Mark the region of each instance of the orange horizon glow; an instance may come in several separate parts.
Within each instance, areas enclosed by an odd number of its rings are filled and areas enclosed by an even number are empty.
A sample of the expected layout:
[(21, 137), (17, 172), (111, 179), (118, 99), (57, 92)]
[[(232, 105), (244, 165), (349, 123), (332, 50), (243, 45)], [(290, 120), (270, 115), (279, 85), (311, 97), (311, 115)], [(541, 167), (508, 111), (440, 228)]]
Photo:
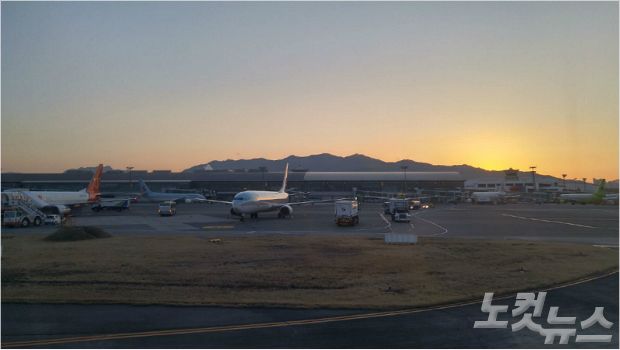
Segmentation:
[(274, 159), (324, 153), (344, 156), (358, 153), (390, 162), (406, 159), (438, 165), (469, 165), (490, 170), (513, 168), (525, 171), (536, 165), (538, 173), (557, 177), (618, 179), (619, 153), (618, 2), (514, 2), (240, 3), (2, 2), (2, 172), (55, 172), (102, 163), (121, 170), (130, 165), (143, 170), (168, 169), (177, 171), (214, 160), (260, 158)]
[[(618, 172), (608, 174), (589, 172), (580, 172), (576, 169), (571, 170), (570, 166), (556, 168), (552, 166), (540, 166), (535, 163), (526, 161), (509, 163), (508, 161), (500, 161), (495, 164), (493, 159), (489, 162), (483, 161), (479, 163), (464, 161), (459, 162), (446, 159), (446, 161), (441, 162), (415, 158), (410, 156), (396, 157), (389, 155), (384, 157), (376, 154), (363, 154), (369, 157), (381, 160), (387, 162), (394, 162), (402, 160), (411, 160), (422, 163), (429, 163), (435, 165), (460, 165), (465, 164), (474, 167), (480, 168), (491, 171), (502, 171), (511, 168), (518, 170), (523, 173), (530, 172), (529, 166), (536, 166), (536, 174), (548, 175), (560, 178), (562, 174), (567, 174), (566, 180), (571, 180), (576, 179), (581, 181), (583, 177), (587, 177), (587, 182), (592, 182), (593, 178), (599, 179), (603, 178), (609, 181), (618, 180)], [(178, 160), (176, 167), (173, 162), (166, 166), (161, 166), (146, 162), (104, 162), (103, 164), (111, 167), (117, 170), (125, 170), (127, 166), (134, 166), (134, 171), (143, 170), (151, 171), (156, 170), (171, 170), (174, 172), (179, 172), (196, 165), (207, 163), (210, 161), (199, 160), (193, 161), (184, 161)], [(211, 161), (231, 159), (242, 159), (265, 158), (269, 160), (278, 160), (293, 155), (301, 157), (326, 153), (341, 157), (351, 156), (356, 153), (319, 152), (315, 152), (294, 154), (287, 154), (268, 156), (247, 156), (238, 158), (230, 157), (225, 157), (209, 160)], [(72, 169), (82, 167), (92, 167), (96, 166), (97, 162), (87, 162), (58, 168), (50, 168), (47, 170), (39, 170), (39, 168), (18, 171), (3, 169), (3, 173), (11, 172), (22, 173), (59, 173), (68, 169)], [(269, 169), (269, 171), (279, 172), (282, 169)], [(395, 168), (394, 171), (400, 171), (400, 169)]]

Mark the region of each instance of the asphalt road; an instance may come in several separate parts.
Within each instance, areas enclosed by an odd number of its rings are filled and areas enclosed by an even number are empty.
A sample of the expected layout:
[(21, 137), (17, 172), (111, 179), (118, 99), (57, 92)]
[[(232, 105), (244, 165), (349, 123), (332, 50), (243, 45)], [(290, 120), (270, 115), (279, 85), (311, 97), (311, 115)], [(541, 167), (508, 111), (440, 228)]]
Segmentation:
[[(618, 273), (606, 277), (548, 291), (542, 316), (533, 320), (545, 328), (574, 327), (577, 335), (591, 334), (612, 335), (611, 343), (575, 343), (575, 336), (565, 345), (544, 345), (544, 337), (526, 328), (513, 333), (510, 327), (521, 318), (500, 312), (498, 319), (508, 321), (508, 328), (494, 329), (473, 329), (475, 320), (486, 320), (488, 314), (481, 312), (479, 303), (433, 310), (412, 310), (381, 312), (358, 310), (330, 310), (254, 309), (203, 307), (130, 306), (122, 305), (72, 305), (2, 304), (2, 347), (21, 345), (27, 347), (96, 348), (293, 348), (422, 348), (468, 347), (487, 348), (542, 348), (553, 347), (618, 348)], [(576, 326), (551, 326), (545, 321), (550, 306), (559, 306), (559, 316), (576, 316)], [(603, 306), (605, 319), (614, 323), (609, 330), (597, 324), (585, 330), (581, 328), (580, 322), (590, 317), (598, 306)], [(515, 306), (515, 296), (504, 299), (495, 299), (492, 305), (508, 305), (509, 313)]]
[[(360, 224), (354, 227), (337, 227), (333, 221), (333, 204), (320, 204), (296, 207), (291, 219), (278, 219), (275, 213), (264, 213), (257, 219), (247, 219), (243, 222), (229, 215), (227, 206), (214, 204), (179, 204), (177, 215), (172, 217), (158, 217), (156, 203), (141, 203), (133, 205), (131, 209), (122, 213), (112, 212), (93, 213), (88, 208), (76, 213), (72, 220), (74, 224), (99, 226), (114, 234), (156, 234), (160, 233), (175, 234), (295, 234), (382, 235), (387, 232), (412, 233), (422, 236), (436, 236), (466, 238), (541, 240), (618, 246), (618, 206), (610, 206), (545, 204), (477, 205), (467, 204), (439, 206), (435, 208), (415, 211), (411, 223), (392, 223), (383, 215), (380, 204), (361, 203)], [(35, 234), (44, 234), (54, 231), (52, 227), (9, 229), (6, 233)]]
[[(515, 239), (557, 241), (618, 246), (619, 231), (618, 210), (617, 206), (571, 205), (547, 204), (540, 205), (530, 204), (498, 205), (473, 205), (469, 204), (422, 211), (414, 222), (425, 220), (440, 225), (448, 231), (443, 234), (447, 237), (496, 239)], [(440, 227), (435, 227), (437, 236), (442, 233)]]

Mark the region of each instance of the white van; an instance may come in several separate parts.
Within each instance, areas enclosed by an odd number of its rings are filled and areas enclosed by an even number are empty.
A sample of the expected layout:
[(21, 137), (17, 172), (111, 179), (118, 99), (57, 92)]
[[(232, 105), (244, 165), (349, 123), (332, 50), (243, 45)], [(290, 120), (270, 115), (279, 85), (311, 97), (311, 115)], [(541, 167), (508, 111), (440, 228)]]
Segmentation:
[(159, 216), (172, 216), (176, 214), (176, 202), (172, 201), (164, 201), (166, 202), (161, 202), (159, 205), (158, 212)]

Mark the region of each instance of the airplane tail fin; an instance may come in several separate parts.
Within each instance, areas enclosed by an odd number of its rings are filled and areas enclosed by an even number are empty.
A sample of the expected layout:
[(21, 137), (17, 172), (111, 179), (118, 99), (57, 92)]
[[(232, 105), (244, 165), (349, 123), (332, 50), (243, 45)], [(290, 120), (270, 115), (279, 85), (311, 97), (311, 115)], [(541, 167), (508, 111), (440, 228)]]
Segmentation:
[(280, 188), (279, 192), (285, 192), (286, 190), (287, 181), (288, 173), (288, 163), (286, 163), (284, 174), (284, 176), (281, 189)]
[(144, 194), (146, 193), (150, 193), (151, 192), (147, 185), (145, 183), (143, 179), (140, 179), (139, 182), (140, 188), (140, 192)]
[(602, 179), (599, 181), (599, 185), (594, 195), (597, 197), (603, 198), (605, 195), (604, 189), (606, 181), (604, 180), (606, 179)]
[(97, 199), (100, 194), (100, 181), (103, 169), (103, 165), (99, 164), (92, 179), (91, 180), (86, 190), (86, 191), (89, 195), (89, 201), (93, 201), (97, 200)]

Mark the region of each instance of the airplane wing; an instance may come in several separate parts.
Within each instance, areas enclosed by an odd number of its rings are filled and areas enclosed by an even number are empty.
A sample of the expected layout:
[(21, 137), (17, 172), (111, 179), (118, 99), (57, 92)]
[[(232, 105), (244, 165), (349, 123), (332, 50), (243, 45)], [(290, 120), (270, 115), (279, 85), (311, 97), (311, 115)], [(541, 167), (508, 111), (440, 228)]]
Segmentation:
[(363, 195), (359, 195), (360, 198), (378, 199), (382, 199), (386, 200), (393, 199), (400, 199), (397, 197), (387, 197), (381, 196)]
[(210, 203), (221, 204), (232, 205), (232, 203), (233, 202), (229, 201), (216, 200), (207, 199), (203, 202)]
[(339, 198), (337, 199), (321, 200), (307, 201), (297, 202), (293, 202), (286, 203), (284, 204), (292, 206), (301, 205), (315, 204), (322, 203), (327, 203), (334, 202), (340, 200), (344, 200), (348, 198)]

